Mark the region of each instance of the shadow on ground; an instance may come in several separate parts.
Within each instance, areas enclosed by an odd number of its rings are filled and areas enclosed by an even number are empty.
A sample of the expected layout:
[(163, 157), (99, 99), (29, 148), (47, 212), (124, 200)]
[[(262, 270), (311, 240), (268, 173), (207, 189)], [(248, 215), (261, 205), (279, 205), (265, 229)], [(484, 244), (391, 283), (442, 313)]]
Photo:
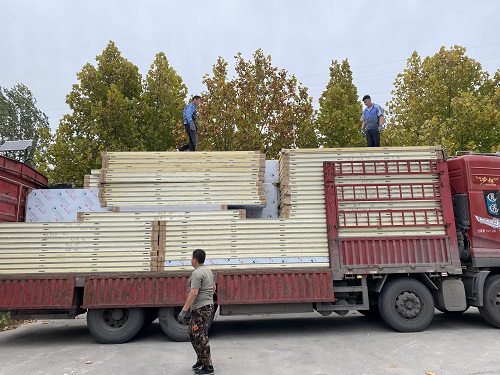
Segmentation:
[[(342, 317), (335, 314), (327, 317), (323, 317), (316, 314), (281, 316), (277, 315), (246, 317), (220, 317), (215, 321), (210, 334), (211, 338), (242, 337), (254, 337), (271, 335), (278, 336), (314, 334), (319, 336), (336, 334), (341, 335), (364, 335), (368, 333), (393, 332), (381, 318), (369, 318), (354, 312)], [(94, 343), (99, 344), (88, 331), (85, 320), (79, 319), (72, 321), (51, 321), (46, 324), (39, 322), (24, 325), (12, 331), (0, 332), (0, 342), (4, 345), (24, 347), (24, 346), (38, 343), (50, 346), (88, 344)], [(476, 308), (461, 315), (452, 315), (436, 312), (433, 321), (427, 330), (435, 332), (459, 329), (463, 331), (474, 330), (473, 331), (494, 329), (483, 321)], [(155, 322), (144, 328), (131, 342), (142, 342), (146, 341), (150, 343), (171, 341), (162, 331), (158, 321)], [(32, 329), (31, 324), (37, 324), (36, 329)]]

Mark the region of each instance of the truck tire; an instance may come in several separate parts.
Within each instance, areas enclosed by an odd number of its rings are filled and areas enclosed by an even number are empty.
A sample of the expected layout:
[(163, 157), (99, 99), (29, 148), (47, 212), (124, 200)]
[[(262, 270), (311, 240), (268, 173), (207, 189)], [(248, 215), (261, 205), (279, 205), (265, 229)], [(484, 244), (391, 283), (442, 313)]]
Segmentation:
[[(182, 324), (177, 321), (177, 317), (182, 309), (182, 307), (166, 307), (159, 309), (158, 317), (159, 319), (160, 325), (164, 333), (170, 338), (175, 341), (183, 342), (185, 341), (189, 341), (188, 324), (186, 323)], [(217, 305), (214, 305), (214, 312), (211, 317), (208, 323), (208, 329), (210, 330), (216, 315)]]
[(483, 306), (478, 308), (483, 319), (493, 326), (499, 328), (500, 328), (500, 275), (495, 275), (487, 278), (485, 282), (484, 293), (484, 301)]
[(414, 279), (408, 278), (399, 278), (390, 281), (385, 285), (379, 297), (379, 307), (382, 318), (391, 328), (401, 332), (418, 332), (423, 330), (428, 327), (433, 318), (434, 312), (434, 301), (431, 292), (420, 282)]
[(91, 333), (97, 341), (107, 344), (117, 344), (126, 342), (135, 336), (141, 329), (143, 325), (145, 317), (144, 309), (140, 308), (108, 308), (106, 309), (89, 309), (87, 315), (87, 324)]
[(160, 325), (164, 333), (170, 338), (175, 341), (183, 342), (185, 341), (189, 341), (188, 327), (188, 323), (182, 324), (177, 321), (177, 317), (182, 309), (182, 307), (165, 307), (159, 309), (158, 317), (159, 319)]

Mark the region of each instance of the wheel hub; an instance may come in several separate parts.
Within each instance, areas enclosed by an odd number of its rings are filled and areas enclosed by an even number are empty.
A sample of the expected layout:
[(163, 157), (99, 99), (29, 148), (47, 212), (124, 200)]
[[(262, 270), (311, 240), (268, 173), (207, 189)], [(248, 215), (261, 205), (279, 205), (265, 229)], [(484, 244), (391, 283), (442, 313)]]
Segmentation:
[(114, 309), (111, 315), (113, 320), (118, 321), (122, 319), (124, 314), (123, 315), (123, 311), (120, 309)]
[(403, 318), (410, 319), (414, 318), (420, 314), (422, 308), (420, 299), (416, 293), (412, 292), (406, 291), (399, 294), (396, 299), (395, 307), (398, 314)]
[(104, 310), (103, 315), (104, 320), (109, 327), (116, 328), (122, 327), (127, 321), (128, 319), (128, 310), (126, 309), (108, 309)]

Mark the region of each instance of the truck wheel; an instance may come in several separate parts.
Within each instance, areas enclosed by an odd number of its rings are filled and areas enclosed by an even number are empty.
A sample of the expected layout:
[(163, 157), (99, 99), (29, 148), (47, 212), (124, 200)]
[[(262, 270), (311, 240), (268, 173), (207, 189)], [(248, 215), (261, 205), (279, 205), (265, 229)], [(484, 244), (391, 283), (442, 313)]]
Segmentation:
[(496, 276), (491, 276), (486, 279), (484, 290), (484, 302), (483, 306), (479, 308), (480, 313), (484, 320), (490, 324), (495, 327), (500, 328), (500, 275), (494, 275)]
[(431, 293), (422, 283), (414, 279), (408, 278), (398, 278), (387, 283), (380, 294), (378, 303), (381, 315), (384, 321), (392, 328), (401, 332), (416, 332), (424, 330), (432, 321), (434, 313), (434, 301)]
[(165, 307), (159, 309), (158, 317), (159, 319), (160, 325), (164, 333), (170, 338), (175, 341), (189, 341), (188, 327), (187, 323), (182, 324), (177, 321), (177, 317), (182, 309), (182, 307)]
[(134, 337), (140, 330), (144, 323), (145, 315), (143, 308), (108, 308), (106, 309), (89, 309), (87, 315), (87, 324), (90, 331), (96, 340), (102, 343), (106, 343), (114, 344), (123, 343)]
[[(158, 315), (160, 325), (164, 333), (170, 338), (175, 341), (189, 341), (188, 323), (184, 323), (182, 324), (177, 321), (177, 317), (182, 309), (182, 307), (169, 307), (167, 308), (160, 308)], [(210, 330), (213, 324), (215, 317), (217, 309), (217, 305), (214, 305), (214, 312), (208, 322), (208, 329)]]

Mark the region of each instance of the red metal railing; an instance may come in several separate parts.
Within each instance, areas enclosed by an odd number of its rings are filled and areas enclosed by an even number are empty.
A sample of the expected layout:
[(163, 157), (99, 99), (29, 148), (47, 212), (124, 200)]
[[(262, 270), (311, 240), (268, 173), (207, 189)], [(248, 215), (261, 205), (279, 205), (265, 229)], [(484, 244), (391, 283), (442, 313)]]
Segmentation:
[(344, 210), (339, 210), (339, 225), (343, 228), (363, 228), (388, 226), (395, 227), (420, 226), (443, 226), (442, 213), (441, 209), (425, 209), (414, 210), (374, 210), (366, 211)]
[[(325, 202), (330, 262), (335, 280), (346, 274), (360, 274), (406, 272), (461, 272), (456, 236), (448, 173), (445, 161), (441, 159), (429, 160), (331, 161), (323, 163), (324, 176)], [(406, 235), (404, 230), (395, 235), (389, 234), (396, 232), (388, 230), (385, 236), (380, 230), (403, 227), (414, 228)], [(405, 207), (407, 203), (415, 200), (420, 202), (415, 208)], [(429, 231), (429, 227), (443, 227), (443, 233)], [(399, 184), (393, 177), (400, 174), (405, 181)], [(355, 233), (354, 228), (364, 228), (363, 233)], [(369, 237), (371, 227), (378, 235)], [(348, 176), (357, 176), (356, 181), (348, 181)], [(410, 182), (414, 176), (415, 183)], [(429, 178), (427, 182), (421, 178)], [(422, 204), (429, 208), (421, 208)], [(407, 180), (402, 175), (408, 175)]]
[(405, 199), (405, 195), (409, 195), (412, 200), (418, 200), (435, 199), (439, 198), (439, 184), (430, 184), (418, 183), (416, 184), (386, 184), (382, 185), (368, 184), (362, 184), (336, 185), (335, 188), (339, 201), (343, 201), (378, 200), (400, 200)]
[(438, 172), (438, 160), (393, 160), (391, 161), (383, 160), (381, 161), (353, 161), (331, 162), (335, 164), (335, 174), (340, 175), (364, 175), (376, 174), (374, 175), (387, 174), (393, 175), (400, 174), (434, 174)]

